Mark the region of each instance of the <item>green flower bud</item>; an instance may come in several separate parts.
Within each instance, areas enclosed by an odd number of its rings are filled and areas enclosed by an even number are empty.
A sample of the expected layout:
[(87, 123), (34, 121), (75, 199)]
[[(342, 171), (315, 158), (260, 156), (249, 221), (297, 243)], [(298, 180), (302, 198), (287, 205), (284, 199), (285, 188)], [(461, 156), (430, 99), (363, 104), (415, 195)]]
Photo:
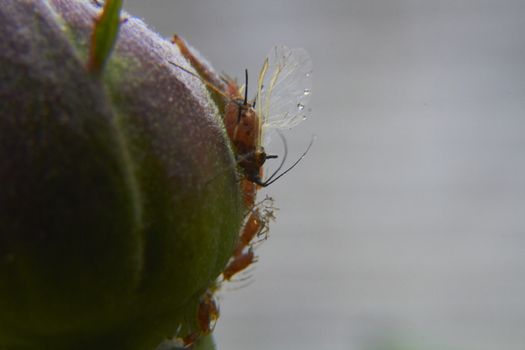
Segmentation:
[(194, 323), (198, 299), (223, 270), (232, 252), (241, 225), (243, 210), (234, 157), (220, 117), (202, 82), (167, 62), (171, 61), (187, 65), (177, 48), (151, 31), (139, 20), (131, 17), (122, 22), (115, 48), (102, 73), (96, 76), (87, 69), (95, 21), (101, 10), (90, 0), (3, 0), (0, 11), (0, 233), (0, 349), (14, 350), (51, 349), (89, 349), (150, 350), (181, 326)]

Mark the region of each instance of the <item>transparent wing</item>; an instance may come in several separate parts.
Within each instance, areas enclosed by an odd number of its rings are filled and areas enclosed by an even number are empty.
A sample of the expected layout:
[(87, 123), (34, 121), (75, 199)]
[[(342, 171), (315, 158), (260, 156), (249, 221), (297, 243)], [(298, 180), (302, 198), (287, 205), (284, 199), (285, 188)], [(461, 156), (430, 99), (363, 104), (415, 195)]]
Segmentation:
[(266, 129), (288, 129), (298, 124), (306, 118), (308, 111), (307, 104), (310, 98), (312, 85), (312, 62), (307, 52), (301, 48), (288, 48), (284, 46), (277, 46), (272, 49), (264, 63), (259, 76), (258, 87), (257, 110), (261, 125), (261, 133)]

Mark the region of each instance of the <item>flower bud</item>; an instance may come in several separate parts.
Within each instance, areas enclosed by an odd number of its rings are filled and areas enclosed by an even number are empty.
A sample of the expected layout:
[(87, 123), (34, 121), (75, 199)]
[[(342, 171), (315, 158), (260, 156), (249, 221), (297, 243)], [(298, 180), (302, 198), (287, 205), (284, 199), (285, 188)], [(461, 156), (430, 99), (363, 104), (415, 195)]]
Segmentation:
[(202, 82), (171, 65), (167, 61), (187, 64), (176, 47), (148, 29), (140, 20), (129, 18), (122, 22), (115, 48), (102, 74), (95, 76), (86, 68), (95, 21), (101, 10), (94, 2), (85, 0), (3, 0), (0, 11), (0, 202), (0, 349), (89, 349), (150, 350), (186, 322), (195, 322), (195, 306), (202, 294), (223, 270), (235, 244), (241, 223), (243, 210), (234, 157), (220, 117)]

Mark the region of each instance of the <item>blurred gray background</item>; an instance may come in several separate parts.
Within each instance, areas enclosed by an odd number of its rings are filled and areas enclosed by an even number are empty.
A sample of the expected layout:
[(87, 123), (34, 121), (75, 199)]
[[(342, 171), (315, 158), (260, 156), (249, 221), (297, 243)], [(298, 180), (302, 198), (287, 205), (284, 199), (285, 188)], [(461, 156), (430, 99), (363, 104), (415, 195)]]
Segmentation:
[[(286, 134), (292, 158), (300, 156), (313, 134), (319, 136), (306, 159), (293, 172), (267, 189), (280, 209), (269, 240), (257, 251), (260, 256), (251, 286), (223, 293), (221, 318), (215, 331), (219, 349), (315, 349), (388, 350), (393, 349), (524, 350), (525, 342), (525, 1), (335, 0), (307, 0), (275, 1), (234, 0), (216, 1), (126, 0), (126, 8), (165, 36), (179, 32), (220, 71), (242, 78), (245, 66), (255, 76), (268, 50), (276, 44), (305, 47), (314, 60), (314, 84), (311, 118)], [(280, 153), (281, 145), (274, 140), (271, 147)], [(234, 289), (242, 284), (229, 284)]]

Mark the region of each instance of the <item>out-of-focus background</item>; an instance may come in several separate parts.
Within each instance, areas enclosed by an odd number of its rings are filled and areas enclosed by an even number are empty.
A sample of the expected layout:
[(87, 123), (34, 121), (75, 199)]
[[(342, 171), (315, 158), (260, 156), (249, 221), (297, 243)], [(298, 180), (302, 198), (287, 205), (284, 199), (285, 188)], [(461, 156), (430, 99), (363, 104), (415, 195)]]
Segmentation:
[[(304, 161), (288, 175), (267, 189), (280, 209), (269, 240), (257, 251), (260, 257), (250, 286), (222, 294), (222, 315), (215, 332), (219, 349), (291, 349), (372, 350), (445, 349), (464, 350), (525, 350), (525, 2), (518, 0), (360, 0), (218, 1), (126, 0), (127, 9), (167, 37), (176, 32), (182, 35), (219, 70), (242, 79), (245, 67), (255, 76), (268, 50), (277, 44), (306, 48), (314, 61), (314, 85), (310, 119), (286, 133), (292, 159), (299, 156), (314, 133), (318, 138)], [(275, 140), (271, 148), (280, 152), (280, 143)], [(229, 285), (234, 289), (243, 283)]]

